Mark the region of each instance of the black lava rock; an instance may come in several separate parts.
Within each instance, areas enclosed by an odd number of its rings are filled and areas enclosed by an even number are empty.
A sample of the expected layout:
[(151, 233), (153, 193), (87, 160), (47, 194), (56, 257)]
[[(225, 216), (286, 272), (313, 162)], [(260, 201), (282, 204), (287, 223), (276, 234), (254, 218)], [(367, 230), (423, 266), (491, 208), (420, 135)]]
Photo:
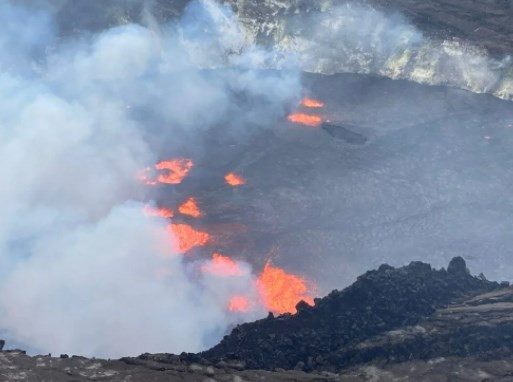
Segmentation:
[(342, 291), (333, 291), (327, 297), (315, 300), (315, 306), (311, 307), (301, 303), (298, 304), (298, 313), (294, 315), (282, 315), (272, 319), (264, 319), (238, 326), (216, 346), (199, 355), (212, 362), (228, 361), (236, 354), (238, 360), (243, 360), (248, 368), (271, 369), (293, 369), (299, 367), (306, 371), (317, 369), (339, 369), (349, 366), (347, 357), (341, 357), (342, 350), (381, 333), (409, 325), (414, 325), (433, 314), (434, 311), (462, 298), (498, 289), (500, 284), (471, 276), (463, 259), (459, 256), (451, 261), (447, 270), (433, 270), (429, 264), (414, 261), (407, 266), (399, 268), (383, 265), (377, 271), (370, 271), (360, 276), (355, 283)]

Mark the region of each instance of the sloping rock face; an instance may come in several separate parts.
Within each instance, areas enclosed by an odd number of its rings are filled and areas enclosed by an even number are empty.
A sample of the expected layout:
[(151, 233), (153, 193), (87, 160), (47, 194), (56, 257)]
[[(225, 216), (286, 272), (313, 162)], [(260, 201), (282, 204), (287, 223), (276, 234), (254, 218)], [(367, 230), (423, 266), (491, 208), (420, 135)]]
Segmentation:
[[(499, 284), (471, 276), (468, 272), (462, 258), (456, 258), (451, 261), (447, 270), (434, 270), (428, 264), (413, 262), (408, 266), (395, 269), (387, 265), (382, 265), (378, 270), (369, 272), (359, 277), (354, 284), (342, 291), (334, 291), (324, 298), (316, 300), (313, 308), (302, 302), (297, 305), (297, 315), (283, 315), (276, 318), (271, 315), (266, 319), (238, 326), (215, 347), (205, 352), (200, 356), (212, 361), (235, 359), (243, 361), (248, 368), (273, 369), (277, 368), (311, 370), (319, 369), (338, 370), (355, 364), (356, 357), (348, 354), (348, 348), (381, 333), (406, 326), (415, 325), (450, 303), (481, 293), (497, 289)], [(363, 357), (367, 362), (371, 357)]]

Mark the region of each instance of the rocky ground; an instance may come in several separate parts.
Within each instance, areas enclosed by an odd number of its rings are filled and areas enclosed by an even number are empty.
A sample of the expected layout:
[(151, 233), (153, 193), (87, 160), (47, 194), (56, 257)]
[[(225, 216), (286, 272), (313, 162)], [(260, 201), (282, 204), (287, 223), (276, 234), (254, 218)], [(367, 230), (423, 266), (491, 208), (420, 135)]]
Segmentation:
[(88, 359), (75, 356), (29, 356), (19, 349), (0, 352), (0, 380), (11, 381), (191, 381), (457, 381), (513, 381), (513, 289), (506, 283), (489, 282), (482, 276), (474, 277), (469, 274), (463, 259), (455, 257), (446, 270), (434, 270), (427, 264), (415, 262), (405, 267), (395, 268), (386, 265), (362, 275), (353, 285), (342, 291), (334, 291), (325, 298), (316, 299), (314, 308), (300, 302), (298, 314), (273, 317), (239, 326), (216, 347), (201, 354), (147, 354), (115, 360)]

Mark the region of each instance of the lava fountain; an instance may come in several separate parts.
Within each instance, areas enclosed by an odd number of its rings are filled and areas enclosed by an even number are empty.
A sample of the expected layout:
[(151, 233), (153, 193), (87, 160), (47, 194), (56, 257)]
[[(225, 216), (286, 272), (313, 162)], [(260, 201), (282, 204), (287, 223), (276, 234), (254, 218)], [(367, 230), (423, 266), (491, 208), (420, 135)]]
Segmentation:
[(259, 290), (265, 305), (270, 311), (281, 314), (284, 313), (295, 313), (297, 303), (302, 300), (311, 305), (314, 303), (311, 297), (309, 297), (310, 292), (306, 280), (298, 276), (286, 272), (282, 269), (271, 265), (269, 260), (265, 266), (257, 281)]

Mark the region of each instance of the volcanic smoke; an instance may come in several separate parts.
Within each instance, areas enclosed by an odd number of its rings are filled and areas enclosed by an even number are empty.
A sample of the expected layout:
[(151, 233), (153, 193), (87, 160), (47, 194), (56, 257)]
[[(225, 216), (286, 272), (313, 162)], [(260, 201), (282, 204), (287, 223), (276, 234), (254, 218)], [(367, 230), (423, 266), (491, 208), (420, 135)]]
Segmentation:
[(212, 257), (212, 261), (202, 266), (202, 272), (213, 274), (224, 277), (239, 276), (243, 273), (238, 264), (230, 258), (226, 256), (216, 253), (214, 253)]
[(172, 218), (174, 215), (173, 211), (167, 208), (156, 208), (149, 205), (145, 205), (143, 209), (143, 213), (147, 216), (154, 217), (168, 218)]
[(228, 309), (231, 312), (247, 312), (249, 309), (249, 303), (248, 298), (244, 296), (236, 295), (231, 298), (229, 302)]
[[(29, 1), (4, 0), (0, 2), (0, 47), (10, 54), (0, 56), (1, 97), (0, 112), (4, 133), (0, 142), (0, 171), (7, 180), (0, 190), (1, 223), (0, 228), (0, 255), (2, 274), (0, 286), (0, 326), (5, 339), (37, 353), (67, 353), (109, 358), (152, 352), (197, 352), (212, 346), (235, 324), (265, 316), (266, 308), (257, 289), (258, 270), (252, 271), (249, 264), (220, 257), (214, 260), (213, 271), (233, 274), (229, 278), (190, 269), (212, 262), (203, 255), (213, 241), (207, 228), (181, 223), (182, 215), (201, 218), (204, 207), (187, 193), (186, 202), (171, 199), (177, 194), (167, 190), (183, 182), (194, 167), (193, 160), (173, 154), (173, 148), (186, 148), (202, 157), (205, 132), (220, 124), (234, 128), (246, 124), (270, 125), (280, 119), (285, 108), (303, 92), (298, 71), (270, 72), (251, 67), (247, 62), (262, 62), (269, 52), (256, 46), (248, 46), (244, 33), (232, 11), (212, 0), (192, 0), (182, 16), (157, 29), (129, 23), (74, 39), (59, 34), (55, 9), (45, 9), (46, 2), (35, 10)], [(234, 187), (246, 184), (243, 177), (234, 173), (224, 181)], [(239, 102), (241, 93), (250, 100), (247, 104)], [(202, 71), (211, 67), (236, 69)], [(198, 256), (186, 256), (198, 248)], [(137, 332), (137, 343), (130, 337)], [(145, 164), (159, 162), (145, 169)], [(95, 185), (86, 190), (84, 184)]]

